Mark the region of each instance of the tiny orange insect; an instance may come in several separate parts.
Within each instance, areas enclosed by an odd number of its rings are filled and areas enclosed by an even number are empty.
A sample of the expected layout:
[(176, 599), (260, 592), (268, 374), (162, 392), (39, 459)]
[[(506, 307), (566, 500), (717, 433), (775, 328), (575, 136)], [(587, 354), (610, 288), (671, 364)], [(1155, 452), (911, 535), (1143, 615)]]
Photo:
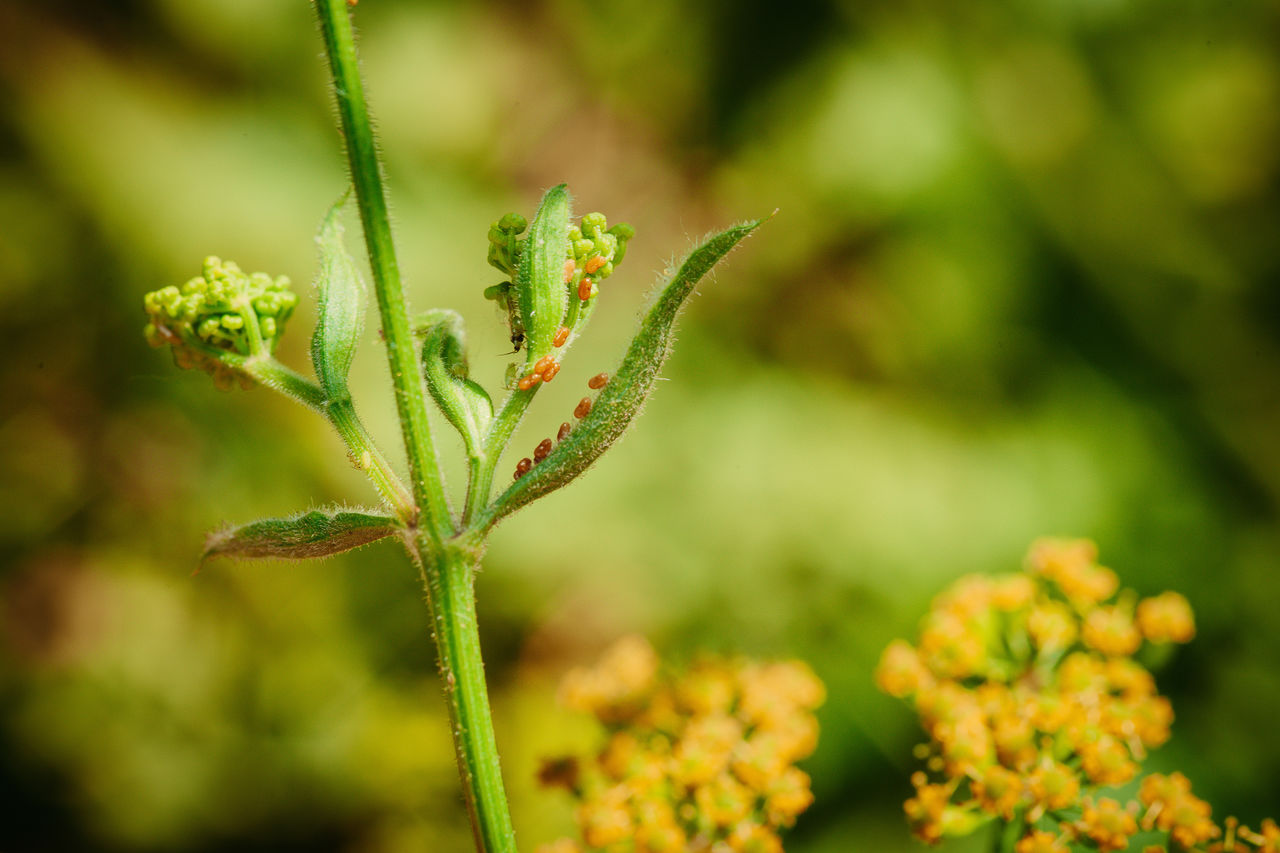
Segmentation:
[(589, 398), (583, 397), (575, 408), (573, 413), (576, 418), (581, 419), (586, 417), (590, 412), (592, 408), (592, 402)]
[(553, 446), (553, 441), (549, 438), (545, 438), (539, 443), (535, 449), (533, 458), (535, 462), (539, 462), (546, 458), (550, 452)]

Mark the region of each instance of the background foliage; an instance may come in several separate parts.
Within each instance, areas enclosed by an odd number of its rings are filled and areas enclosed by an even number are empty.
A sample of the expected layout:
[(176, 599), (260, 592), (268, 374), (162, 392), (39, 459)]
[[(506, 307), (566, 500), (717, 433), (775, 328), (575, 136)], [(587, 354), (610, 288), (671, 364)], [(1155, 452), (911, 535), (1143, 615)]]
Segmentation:
[[(357, 19), (413, 307), (454, 306), (469, 318), (478, 377), (495, 389), (507, 364), (501, 320), (486, 300), (485, 227), (507, 209), (531, 210), (542, 188), (568, 180), (583, 210), (600, 209), (640, 231), (591, 329), (515, 443), (531, 447), (565, 418), (586, 379), (619, 357), (656, 269), (706, 228), (782, 209), (693, 305), (665, 382), (635, 432), (588, 478), (512, 520), (495, 538), (479, 590), (484, 640), (518, 833), (527, 845), (567, 831), (569, 803), (532, 785), (537, 758), (589, 740), (587, 724), (552, 703), (557, 677), (623, 632), (641, 631), (674, 660), (704, 648), (808, 659), (830, 688), (818, 754), (808, 762), (818, 801), (788, 842), (792, 851), (915, 850), (900, 817), (917, 729), (906, 710), (873, 690), (870, 668), (891, 637), (909, 634), (932, 593), (964, 571), (1015, 569), (1030, 539), (1049, 532), (1094, 537), (1125, 583), (1145, 594), (1176, 587), (1197, 608), (1201, 635), (1159, 677), (1179, 716), (1152, 769), (1182, 768), (1217, 809), (1253, 823), (1276, 810), (1280, 785), (1280, 619), (1276, 618), (1280, 482), (1279, 11), (1265, 0), (1017, 0), (995, 3), (716, 0), (704, 3), (446, 3), (364, 0)], [(2, 0), (0, 25), (0, 847), (18, 851), (401, 851), (466, 849), (468, 838), (416, 575), (390, 544), (320, 564), (216, 565), (191, 576), (204, 532), (222, 523), (372, 497), (319, 419), (263, 391), (223, 394), (142, 343), (141, 293), (191, 277), (209, 252), (306, 283), (315, 268), (314, 230), (345, 179), (310, 8), (299, 0)], [(397, 446), (376, 330), (370, 330), (352, 384), (373, 431)], [(302, 367), (313, 308), (302, 310), (280, 355)]]

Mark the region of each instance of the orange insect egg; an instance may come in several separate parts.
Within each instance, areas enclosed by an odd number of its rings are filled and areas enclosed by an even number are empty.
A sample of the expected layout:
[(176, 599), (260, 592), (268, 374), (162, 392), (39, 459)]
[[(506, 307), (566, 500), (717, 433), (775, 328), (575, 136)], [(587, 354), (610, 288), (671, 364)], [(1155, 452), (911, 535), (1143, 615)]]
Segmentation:
[(603, 388), (607, 384), (609, 377), (607, 373), (602, 372), (590, 378), (587, 383), (589, 388), (596, 390)]
[(571, 430), (571, 426), (569, 422), (563, 422), (560, 427), (557, 434), (557, 441), (562, 441), (567, 437)]
[(566, 342), (570, 333), (570, 329), (565, 326), (560, 326), (553, 339), (553, 345), (556, 347), (562, 347)]
[(579, 419), (585, 418), (590, 412), (592, 408), (592, 402), (589, 398), (583, 397), (574, 409), (574, 416)]
[(526, 457), (521, 459), (517, 464), (514, 475), (514, 479), (518, 479), (525, 474), (528, 473), (532, 466), (532, 460)]
[(584, 270), (589, 274), (593, 274), (606, 264), (606, 259), (600, 255), (594, 255), (584, 263)]
[(541, 375), (543, 374), (553, 362), (552, 356), (544, 356), (535, 363), (533, 370), (534, 374)]
[(589, 278), (584, 277), (579, 284), (578, 289), (578, 296), (580, 300), (585, 301), (590, 299), (592, 295), (592, 284)]
[(558, 362), (552, 361), (542, 373), (543, 381), (549, 383), (560, 370), (561, 366)]
[(568, 283), (571, 279), (576, 269), (576, 265), (574, 259), (570, 259), (565, 262), (563, 274), (564, 283)]
[(553, 446), (553, 442), (550, 438), (546, 438), (539, 443), (535, 449), (533, 457), (535, 462), (539, 462), (546, 458)]
[(517, 384), (518, 389), (522, 391), (526, 391), (531, 389), (537, 384), (542, 381), (542, 377), (538, 373), (533, 373), (521, 378)]

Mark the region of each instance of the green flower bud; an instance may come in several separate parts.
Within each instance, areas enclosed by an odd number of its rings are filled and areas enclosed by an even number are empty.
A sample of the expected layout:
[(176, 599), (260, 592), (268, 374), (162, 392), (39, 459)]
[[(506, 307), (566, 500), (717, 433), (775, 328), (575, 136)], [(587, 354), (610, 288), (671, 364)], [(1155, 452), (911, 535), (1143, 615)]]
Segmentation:
[(597, 281), (610, 276), (625, 253), (626, 244), (634, 235), (634, 229), (626, 224), (619, 224), (609, 228), (605, 215), (598, 212), (583, 215), (580, 226), (570, 229), (571, 252), (576, 266)]
[(623, 261), (628, 243), (635, 235), (635, 231), (633, 227), (625, 223), (619, 223), (610, 228), (607, 232), (614, 237), (617, 242), (617, 246), (612, 262), (615, 266)]
[(491, 265), (508, 275), (514, 277), (519, 263), (520, 252), (524, 242), (517, 237), (528, 228), (528, 221), (522, 216), (516, 213), (508, 213), (491, 225), (488, 235), (489, 242), (488, 261)]
[(176, 365), (183, 368), (198, 368), (210, 373), (219, 387), (226, 388), (237, 378), (246, 386), (252, 384), (239, 369), (243, 359), (273, 352), (284, 325), (297, 303), (297, 296), (290, 289), (289, 279), (283, 276), (274, 278), (264, 273), (246, 275), (235, 263), (210, 256), (204, 263), (201, 276), (190, 280), (180, 288), (171, 286), (148, 293), (143, 300), (148, 321), (143, 333), (152, 347), (171, 346)]

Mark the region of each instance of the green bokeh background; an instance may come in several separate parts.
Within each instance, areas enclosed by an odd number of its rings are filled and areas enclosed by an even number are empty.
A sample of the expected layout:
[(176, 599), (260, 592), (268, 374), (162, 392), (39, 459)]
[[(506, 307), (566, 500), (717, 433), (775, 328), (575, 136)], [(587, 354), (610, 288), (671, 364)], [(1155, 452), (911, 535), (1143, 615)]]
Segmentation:
[[(538, 402), (513, 446), (530, 448), (566, 418), (587, 379), (619, 357), (658, 270), (706, 229), (781, 209), (691, 305), (674, 359), (638, 427), (585, 478), (506, 523), (494, 537), (479, 587), (483, 639), (516, 826), (526, 850), (571, 829), (570, 804), (532, 784), (538, 757), (591, 741), (591, 729), (553, 702), (557, 678), (625, 632), (643, 632), (672, 661), (709, 649), (808, 659), (830, 688), (819, 752), (808, 764), (818, 801), (787, 840), (790, 851), (917, 850), (900, 817), (918, 731), (906, 708), (874, 692), (870, 669), (888, 640), (912, 632), (931, 595), (960, 573), (1016, 569), (1030, 540), (1047, 532), (1088, 536), (1139, 593), (1180, 589), (1197, 609), (1201, 634), (1159, 676), (1178, 713), (1173, 739), (1149, 766), (1184, 769), (1217, 810), (1252, 822), (1280, 811), (1280, 518), (1280, 7), (1268, 0), (799, 1), (446, 3), (363, 0), (356, 11), (412, 307), (454, 306), (469, 319), (475, 372), (496, 390), (508, 360), (500, 316), (480, 292), (498, 279), (484, 262), (486, 226), (506, 210), (530, 211), (544, 187), (567, 180), (582, 211), (601, 209), (639, 232), (584, 341)], [(416, 573), (390, 543), (317, 564), (215, 564), (191, 575), (205, 530), (320, 503), (370, 503), (372, 492), (316, 417), (267, 391), (223, 393), (142, 343), (141, 293), (191, 277), (210, 252), (307, 284), (315, 267), (314, 230), (346, 180), (311, 10), (303, 0), (0, 0), (0, 846), (4, 853), (60, 851), (464, 851), (469, 841)], [(401, 460), (381, 349), (372, 328), (353, 372), (358, 405), (392, 456)], [(307, 305), (286, 335), (281, 358), (303, 368), (313, 309)], [(458, 483), (460, 444), (441, 439)]]

